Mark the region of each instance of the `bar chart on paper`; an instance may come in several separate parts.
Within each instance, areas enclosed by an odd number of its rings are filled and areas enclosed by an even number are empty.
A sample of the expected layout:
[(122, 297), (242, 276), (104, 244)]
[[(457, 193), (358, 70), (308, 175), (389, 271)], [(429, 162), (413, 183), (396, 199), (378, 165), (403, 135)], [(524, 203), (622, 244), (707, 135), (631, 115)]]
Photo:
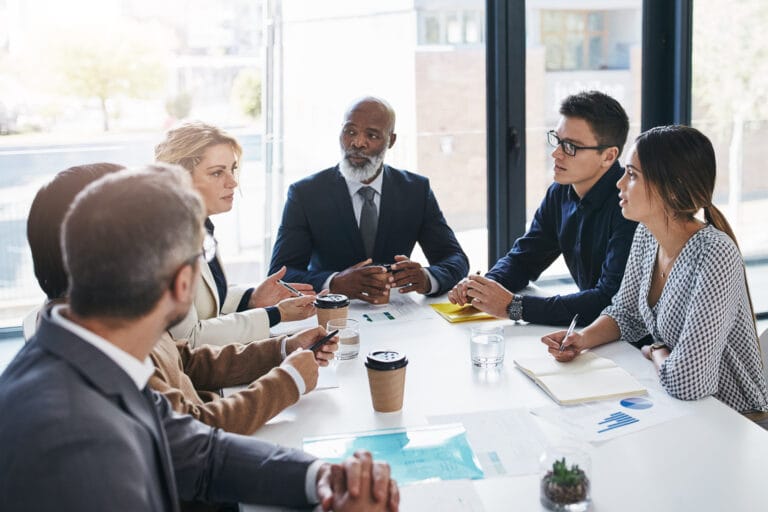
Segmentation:
[(638, 419), (623, 412), (615, 412), (597, 424), (602, 427), (596, 432), (599, 434), (630, 425), (638, 422)]
[(647, 396), (626, 397), (621, 399), (600, 401), (567, 407), (545, 407), (533, 410), (532, 412), (560, 426), (569, 432), (589, 441), (600, 442), (641, 430), (676, 418), (688, 414), (685, 404), (671, 398), (666, 393), (650, 390)]

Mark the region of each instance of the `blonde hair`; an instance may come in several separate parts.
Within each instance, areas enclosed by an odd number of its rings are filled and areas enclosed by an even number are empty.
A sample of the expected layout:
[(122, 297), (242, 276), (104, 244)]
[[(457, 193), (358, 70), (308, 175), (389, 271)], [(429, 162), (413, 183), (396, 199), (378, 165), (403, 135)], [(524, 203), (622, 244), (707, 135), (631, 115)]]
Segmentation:
[(203, 159), (203, 154), (208, 147), (220, 144), (230, 144), (239, 161), (242, 155), (242, 148), (235, 138), (219, 128), (199, 121), (189, 121), (176, 126), (167, 132), (165, 140), (155, 147), (155, 161), (179, 165), (192, 173), (194, 167)]

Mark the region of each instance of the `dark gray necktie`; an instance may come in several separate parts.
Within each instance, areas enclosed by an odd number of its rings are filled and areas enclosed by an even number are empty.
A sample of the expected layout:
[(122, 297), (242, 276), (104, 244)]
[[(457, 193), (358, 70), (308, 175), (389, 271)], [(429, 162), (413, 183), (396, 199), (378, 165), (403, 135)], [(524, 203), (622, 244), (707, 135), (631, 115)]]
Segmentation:
[(376, 193), (373, 187), (365, 186), (357, 190), (364, 200), (361, 212), (360, 221), (360, 230), (366, 254), (366, 257), (372, 257), (378, 222), (378, 213), (373, 199)]

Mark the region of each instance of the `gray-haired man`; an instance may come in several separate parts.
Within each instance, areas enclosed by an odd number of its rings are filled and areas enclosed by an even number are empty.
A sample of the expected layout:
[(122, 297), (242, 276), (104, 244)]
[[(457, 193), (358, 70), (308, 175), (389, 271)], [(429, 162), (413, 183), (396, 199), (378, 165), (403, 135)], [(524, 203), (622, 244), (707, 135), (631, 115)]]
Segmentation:
[(166, 399), (145, 386), (153, 368), (147, 356), (162, 333), (185, 315), (193, 296), (202, 244), (204, 209), (186, 174), (174, 168), (156, 168), (121, 172), (96, 181), (77, 196), (62, 228), (62, 248), (70, 281), (68, 306), (57, 306), (45, 313), (37, 332), (0, 377), (0, 505), (3, 510), (53, 509), (60, 510), (179, 510), (178, 499), (214, 502), (252, 502), (300, 507), (320, 502), (324, 509), (344, 510), (369, 504), (396, 510), (399, 493), (386, 464), (372, 462), (369, 454), (359, 453), (341, 465), (324, 464), (307, 454), (208, 427), (187, 416), (174, 415)]

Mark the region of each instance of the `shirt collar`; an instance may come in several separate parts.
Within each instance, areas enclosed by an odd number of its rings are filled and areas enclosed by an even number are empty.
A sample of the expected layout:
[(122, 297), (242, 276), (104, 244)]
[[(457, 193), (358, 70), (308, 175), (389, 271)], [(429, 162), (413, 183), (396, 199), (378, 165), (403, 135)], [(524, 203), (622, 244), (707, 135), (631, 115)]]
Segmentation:
[(372, 182), (368, 184), (364, 184), (358, 181), (349, 179), (342, 174), (342, 176), (345, 180), (350, 194), (350, 196), (354, 196), (362, 187), (368, 186), (372, 188), (380, 195), (382, 190), (383, 181), (383, 177), (386, 165), (382, 164), (382, 171), (378, 175)]
[(204, 224), (206, 231), (212, 236), (214, 235), (214, 231), (215, 227), (209, 217), (206, 217)]
[[(608, 199), (613, 198), (618, 202), (618, 191), (616, 184), (623, 174), (623, 170), (617, 160), (614, 163), (581, 199), (580, 203), (585, 207), (597, 207), (601, 205)], [(578, 197), (571, 186), (571, 197), (578, 201)]]
[(52, 321), (61, 327), (71, 332), (100, 351), (126, 372), (140, 391), (146, 386), (149, 379), (154, 372), (154, 367), (151, 361), (148, 357), (142, 363), (134, 357), (115, 346), (114, 344), (79, 325), (69, 320), (62, 315), (62, 311), (65, 305), (55, 305), (51, 311), (51, 317)]

